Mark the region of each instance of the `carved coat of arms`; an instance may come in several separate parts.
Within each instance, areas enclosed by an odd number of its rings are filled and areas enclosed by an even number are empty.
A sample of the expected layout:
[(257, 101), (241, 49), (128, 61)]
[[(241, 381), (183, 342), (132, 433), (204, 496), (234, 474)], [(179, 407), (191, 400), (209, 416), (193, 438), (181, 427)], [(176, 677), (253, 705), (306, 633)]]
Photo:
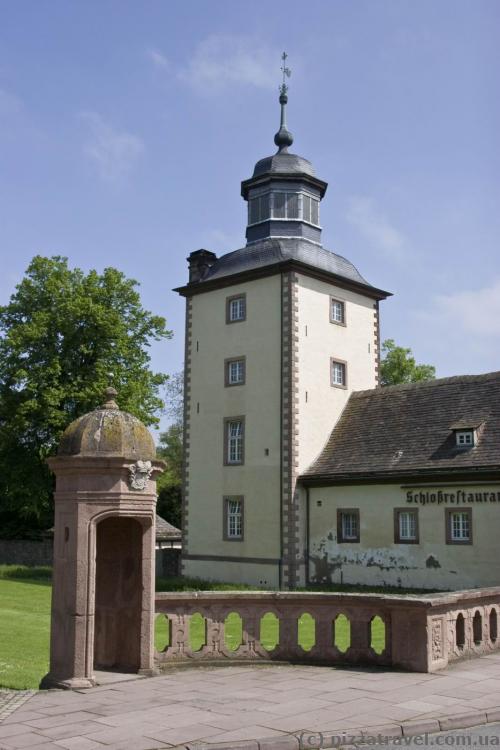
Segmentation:
[(129, 467), (129, 484), (131, 489), (140, 491), (145, 489), (148, 481), (151, 476), (153, 470), (151, 461), (146, 461), (138, 460), (137, 462)]

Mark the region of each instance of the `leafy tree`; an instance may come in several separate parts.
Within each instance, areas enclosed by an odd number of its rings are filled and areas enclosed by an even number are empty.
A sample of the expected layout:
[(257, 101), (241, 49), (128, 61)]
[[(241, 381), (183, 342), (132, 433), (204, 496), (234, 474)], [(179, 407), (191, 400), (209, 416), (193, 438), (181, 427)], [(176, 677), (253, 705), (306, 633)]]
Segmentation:
[(178, 425), (182, 431), (183, 421), (184, 399), (184, 370), (170, 375), (165, 388), (166, 402), (166, 407), (165, 412), (172, 421), (172, 423)]
[(182, 427), (174, 423), (160, 437), (160, 445), (157, 451), (158, 455), (166, 461), (167, 468), (157, 481), (158, 496), (157, 511), (160, 516), (180, 529), (182, 522), (181, 508), (182, 504), (182, 468), (183, 458)]
[(119, 405), (149, 425), (158, 423), (157, 412), (164, 406), (159, 392), (168, 376), (150, 371), (148, 347), (151, 341), (171, 337), (164, 319), (143, 309), (136, 283), (112, 267), (100, 274), (93, 270), (86, 274), (78, 268), (70, 269), (66, 258), (36, 256), (31, 262), (24, 277), (7, 305), (0, 307), (0, 523), (3, 535), (18, 535), (45, 528), (51, 523), (52, 478), (45, 461), (55, 450), (63, 431), (70, 422), (99, 404), (105, 388), (111, 384), (118, 390)]
[(412, 355), (411, 349), (402, 347), (396, 345), (394, 339), (387, 339), (382, 344), (382, 357), (380, 367), (380, 378), (382, 386), (392, 385), (430, 380), (435, 378), (435, 366), (424, 364), (417, 365), (415, 359)]
[(160, 443), (158, 447), (158, 455), (166, 461), (167, 469), (158, 479), (158, 497), (157, 510), (159, 515), (175, 526), (180, 528), (182, 521), (181, 511), (182, 501), (183, 442), (183, 408), (184, 400), (183, 395), (184, 375), (182, 371), (171, 376), (166, 386), (167, 398), (167, 414), (173, 421), (169, 428), (160, 435)]

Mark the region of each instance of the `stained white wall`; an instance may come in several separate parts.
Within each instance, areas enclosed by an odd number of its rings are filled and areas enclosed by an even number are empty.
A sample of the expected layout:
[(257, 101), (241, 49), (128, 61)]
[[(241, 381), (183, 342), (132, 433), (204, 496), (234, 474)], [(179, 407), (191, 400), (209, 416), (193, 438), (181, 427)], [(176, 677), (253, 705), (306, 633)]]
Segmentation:
[[(500, 553), (498, 545), (498, 531), (500, 520), (500, 484), (487, 486), (460, 486), (468, 492), (495, 493), (498, 499), (494, 502), (448, 504), (436, 502), (422, 505), (407, 502), (407, 488), (392, 484), (314, 488), (310, 489), (310, 580), (376, 585), (386, 585), (453, 590), (500, 584)], [(445, 523), (445, 508), (460, 509), (472, 507), (472, 544), (446, 544)], [(418, 509), (419, 521), (419, 544), (395, 544), (394, 539), (394, 508)], [(337, 508), (360, 508), (360, 543), (337, 543)], [(437, 487), (444, 493), (457, 493), (457, 487)]]

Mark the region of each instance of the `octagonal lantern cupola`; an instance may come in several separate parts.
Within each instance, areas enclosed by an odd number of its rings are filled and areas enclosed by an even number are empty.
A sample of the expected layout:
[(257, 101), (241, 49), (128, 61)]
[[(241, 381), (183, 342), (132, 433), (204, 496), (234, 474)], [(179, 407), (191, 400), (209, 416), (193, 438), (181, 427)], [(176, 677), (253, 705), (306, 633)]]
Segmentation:
[(319, 204), (327, 189), (327, 183), (316, 177), (312, 164), (307, 159), (287, 151), (293, 142), (293, 134), (287, 129), (286, 116), (286, 108), (288, 101), (288, 87), (285, 82), (285, 77), (291, 73), (285, 66), (286, 56), (284, 52), (283, 59), (283, 82), (280, 88), (279, 100), (281, 108), (280, 127), (273, 140), (278, 147), (276, 154), (262, 159), (256, 163), (252, 177), (241, 183), (241, 195), (248, 203), (248, 220), (246, 232), (247, 244), (268, 238), (289, 237), (299, 237), (321, 244), (321, 230), (319, 214)]

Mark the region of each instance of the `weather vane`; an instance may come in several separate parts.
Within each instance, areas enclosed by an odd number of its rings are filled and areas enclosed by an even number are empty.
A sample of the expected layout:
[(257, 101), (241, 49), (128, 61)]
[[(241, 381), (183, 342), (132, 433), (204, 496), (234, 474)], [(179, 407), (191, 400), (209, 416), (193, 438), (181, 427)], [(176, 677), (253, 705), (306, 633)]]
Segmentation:
[(281, 55), (282, 63), (281, 70), (283, 75), (283, 79), (282, 83), (280, 87), (280, 94), (286, 94), (288, 88), (286, 84), (286, 78), (291, 76), (291, 72), (292, 72), (290, 68), (286, 66), (286, 61), (288, 56), (286, 52), (283, 52), (282, 57)]

